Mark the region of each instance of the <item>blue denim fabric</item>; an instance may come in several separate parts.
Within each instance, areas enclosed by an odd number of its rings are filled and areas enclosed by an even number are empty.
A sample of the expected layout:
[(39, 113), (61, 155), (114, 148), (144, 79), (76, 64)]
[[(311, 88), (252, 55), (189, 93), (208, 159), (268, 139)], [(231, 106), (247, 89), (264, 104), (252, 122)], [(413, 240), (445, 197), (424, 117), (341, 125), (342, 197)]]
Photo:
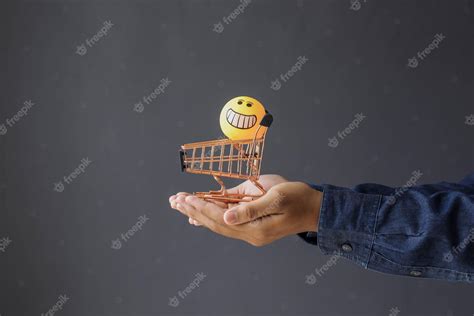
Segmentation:
[(419, 185), (402, 188), (393, 188), (376, 184), (362, 184), (351, 189), (328, 185), (311, 185), (323, 193), (318, 232), (298, 234), (307, 242), (318, 245), (323, 254), (338, 254), (365, 268), (381, 272), (399, 275), (426, 278), (474, 282), (474, 172), (458, 183), (443, 183)]

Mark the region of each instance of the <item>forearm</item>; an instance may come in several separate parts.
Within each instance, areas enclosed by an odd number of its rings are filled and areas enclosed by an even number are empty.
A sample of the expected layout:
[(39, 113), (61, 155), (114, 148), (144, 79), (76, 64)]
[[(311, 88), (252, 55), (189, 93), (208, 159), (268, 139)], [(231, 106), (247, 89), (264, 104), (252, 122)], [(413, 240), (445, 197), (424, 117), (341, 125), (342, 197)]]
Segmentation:
[(353, 190), (327, 185), (313, 188), (324, 191), (320, 212), (317, 237), (313, 234), (305, 234), (301, 237), (313, 244), (317, 243), (324, 254), (338, 254), (366, 268), (393, 274), (453, 280), (474, 281), (474, 242), (474, 232), (470, 230), (474, 227), (474, 186), (467, 182), (415, 186), (402, 190), (371, 184), (357, 186)]

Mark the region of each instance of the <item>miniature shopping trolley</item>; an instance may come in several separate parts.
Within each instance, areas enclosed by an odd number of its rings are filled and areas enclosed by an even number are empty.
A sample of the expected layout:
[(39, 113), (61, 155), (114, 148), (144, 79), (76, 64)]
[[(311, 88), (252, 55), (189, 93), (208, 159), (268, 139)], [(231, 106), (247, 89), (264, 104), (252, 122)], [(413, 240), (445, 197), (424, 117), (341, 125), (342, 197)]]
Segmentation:
[[(181, 170), (188, 173), (212, 175), (221, 187), (219, 191), (197, 192), (193, 194), (206, 200), (211, 200), (220, 201), (226, 203), (235, 203), (257, 199), (267, 192), (258, 181), (260, 174), (266, 133), (273, 121), (272, 115), (267, 113), (262, 119), (254, 135), (253, 139), (241, 140), (222, 139), (200, 142), (191, 143), (182, 145), (180, 150)], [(232, 193), (227, 192), (222, 177), (250, 180), (260, 191), (261, 195), (256, 195)], [(263, 134), (260, 129), (264, 129)], [(259, 137), (256, 135), (264, 135)]]

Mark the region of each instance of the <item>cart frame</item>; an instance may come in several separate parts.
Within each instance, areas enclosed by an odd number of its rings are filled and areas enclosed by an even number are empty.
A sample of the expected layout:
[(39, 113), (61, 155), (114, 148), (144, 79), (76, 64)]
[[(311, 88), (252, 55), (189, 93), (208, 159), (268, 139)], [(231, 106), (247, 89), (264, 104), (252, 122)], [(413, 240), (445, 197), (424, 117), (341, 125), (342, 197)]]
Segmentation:
[[(259, 183), (259, 179), (265, 141), (267, 131), (273, 121), (273, 116), (267, 112), (261, 121), (254, 135), (253, 139), (241, 140), (222, 139), (190, 143), (182, 145), (180, 149), (180, 156), (181, 170), (187, 173), (212, 175), (216, 182), (221, 186), (220, 190), (204, 192), (194, 192), (193, 194), (206, 200), (211, 200), (220, 201), (226, 203), (235, 203), (254, 200), (264, 195), (266, 191), (263, 186)], [(225, 185), (222, 179), (223, 177), (230, 178), (248, 180), (254, 184), (261, 193), (256, 195), (232, 193), (227, 192)], [(257, 137), (263, 127), (264, 131), (262, 135), (259, 139)]]

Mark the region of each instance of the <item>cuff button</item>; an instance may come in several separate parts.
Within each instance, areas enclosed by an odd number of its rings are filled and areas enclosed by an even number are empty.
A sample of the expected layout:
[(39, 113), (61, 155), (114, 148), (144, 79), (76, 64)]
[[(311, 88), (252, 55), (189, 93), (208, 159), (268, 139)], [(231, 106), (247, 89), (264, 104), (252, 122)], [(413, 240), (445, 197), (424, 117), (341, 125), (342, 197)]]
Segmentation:
[(352, 244), (346, 243), (344, 243), (341, 247), (344, 252), (351, 252), (353, 249), (354, 248), (350, 245)]

